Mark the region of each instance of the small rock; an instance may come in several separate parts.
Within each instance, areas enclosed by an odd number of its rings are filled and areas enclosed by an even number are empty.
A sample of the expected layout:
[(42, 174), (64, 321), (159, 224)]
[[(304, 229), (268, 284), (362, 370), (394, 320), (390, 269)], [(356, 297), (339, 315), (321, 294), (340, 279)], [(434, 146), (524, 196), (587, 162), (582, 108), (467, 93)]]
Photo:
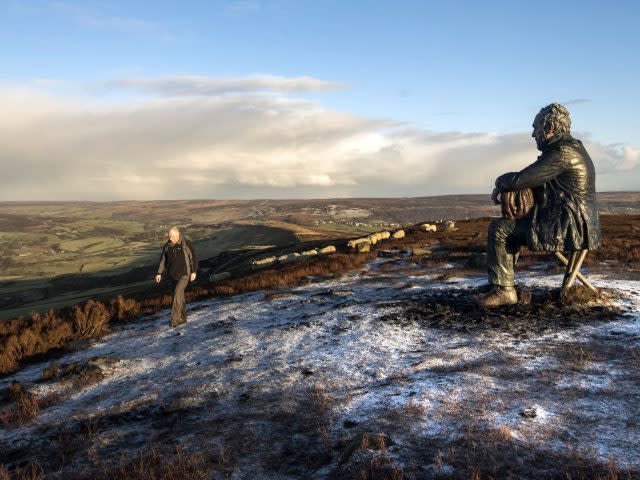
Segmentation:
[(296, 252), (284, 255), (278, 257), (278, 262), (283, 263), (289, 263), (294, 262), (300, 260), (302, 256), (299, 253)]
[(353, 295), (354, 292), (350, 290), (337, 290), (330, 292), (333, 294), (331, 295), (340, 296), (348, 296)]
[(253, 261), (251, 264), (252, 268), (255, 269), (262, 268), (267, 266), (271, 266), (276, 260), (276, 256), (271, 256), (273, 257), (269, 257), (258, 260)]
[(534, 407), (527, 407), (519, 412), (519, 413), (522, 417), (529, 418), (535, 418), (537, 415), (536, 408)]
[(310, 368), (306, 367), (301, 370), (301, 374), (307, 376), (314, 374), (314, 371)]
[(363, 238), (354, 239), (349, 241), (348, 242), (347, 244), (349, 248), (356, 248), (358, 244), (363, 243), (370, 243), (369, 239), (367, 237), (363, 237)]
[(427, 223), (423, 223), (425, 224), (421, 224), (417, 227), (421, 230), (425, 232), (435, 232), (438, 230), (437, 229), (436, 225), (431, 224)]
[(427, 255), (432, 253), (432, 251), (428, 249), (420, 248), (413, 248), (411, 252), (412, 255), (417, 256)]
[(369, 243), (364, 242), (362, 243), (357, 244), (356, 248), (359, 253), (369, 252), (371, 244)]

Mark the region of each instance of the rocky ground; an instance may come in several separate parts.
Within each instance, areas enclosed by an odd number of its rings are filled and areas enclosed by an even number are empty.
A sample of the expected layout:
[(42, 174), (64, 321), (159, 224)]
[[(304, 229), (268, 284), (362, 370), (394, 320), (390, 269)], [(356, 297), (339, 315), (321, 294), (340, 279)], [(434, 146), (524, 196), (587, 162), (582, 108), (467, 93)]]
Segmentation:
[[(482, 274), (450, 263), (428, 268), (392, 251), (360, 271), (327, 281), (319, 280), (287, 291), (258, 292), (190, 304), (188, 323), (175, 329), (168, 328), (168, 311), (123, 326), (79, 351), (62, 353), (57, 360), (33, 364), (0, 382), (0, 391), (6, 392), (0, 435), (0, 459), (9, 471), (39, 465), (48, 478), (128, 478), (117, 473), (131, 471), (136, 458), (161, 458), (165, 469), (192, 468), (191, 478), (279, 479), (388, 478), (634, 478), (640, 474), (640, 395), (640, 279), (617, 280), (592, 269), (589, 276), (603, 295), (560, 305), (553, 295), (562, 278), (547, 271), (544, 262), (518, 274), (522, 304), (493, 310), (477, 309), (472, 298), (484, 280)], [(29, 416), (10, 401), (19, 389), (37, 399), (39, 408)]]

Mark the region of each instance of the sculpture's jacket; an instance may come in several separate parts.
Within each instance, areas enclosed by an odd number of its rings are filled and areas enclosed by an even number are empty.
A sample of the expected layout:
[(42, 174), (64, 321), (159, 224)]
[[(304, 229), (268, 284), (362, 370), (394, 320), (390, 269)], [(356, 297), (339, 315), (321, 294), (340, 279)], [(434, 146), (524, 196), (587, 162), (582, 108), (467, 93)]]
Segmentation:
[(529, 187), (534, 188), (535, 204), (526, 218), (530, 223), (527, 238), (528, 248), (532, 250), (553, 251), (571, 251), (583, 249), (593, 250), (600, 246), (600, 228), (595, 189), (595, 172), (593, 164), (581, 141), (574, 139), (568, 134), (558, 138), (552, 137), (542, 148), (542, 153), (535, 162), (519, 172), (506, 173), (496, 179), (496, 187), (500, 192), (511, 191)]

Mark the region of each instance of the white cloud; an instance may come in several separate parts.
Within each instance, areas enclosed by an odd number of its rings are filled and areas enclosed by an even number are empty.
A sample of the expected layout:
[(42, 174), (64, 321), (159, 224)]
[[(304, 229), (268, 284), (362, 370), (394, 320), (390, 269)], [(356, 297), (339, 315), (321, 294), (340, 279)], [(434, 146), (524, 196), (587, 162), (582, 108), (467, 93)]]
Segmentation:
[[(0, 118), (0, 164), (3, 181), (0, 200), (223, 198), (272, 198), (362, 196), (413, 196), (458, 193), (489, 192), (498, 174), (522, 169), (538, 156), (529, 133), (518, 134), (435, 132), (409, 128), (393, 120), (365, 118), (324, 108), (311, 101), (292, 98), (283, 93), (228, 95), (229, 85), (253, 84), (250, 79), (228, 80), (220, 95), (159, 97), (121, 105), (106, 106), (86, 99), (55, 97), (31, 90), (0, 88), (5, 115)], [(599, 190), (637, 189), (640, 178), (640, 149), (629, 147), (607, 146), (589, 140), (586, 144), (597, 167)]]
[(219, 78), (199, 76), (177, 75), (157, 78), (125, 78), (113, 80), (103, 84), (108, 88), (124, 88), (170, 96), (214, 95), (233, 93), (267, 91), (286, 92), (309, 92), (343, 88), (343, 85), (335, 82), (328, 82), (305, 76), (291, 78), (269, 75), (256, 75), (239, 78)]

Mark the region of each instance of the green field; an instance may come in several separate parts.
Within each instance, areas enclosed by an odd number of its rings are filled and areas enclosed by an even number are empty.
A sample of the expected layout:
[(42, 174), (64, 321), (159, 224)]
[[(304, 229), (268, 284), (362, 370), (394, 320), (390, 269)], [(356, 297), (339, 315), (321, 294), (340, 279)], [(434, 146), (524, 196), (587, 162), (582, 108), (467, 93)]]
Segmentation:
[[(85, 299), (119, 293), (129, 293), (141, 288), (152, 286), (153, 272), (170, 225), (176, 225), (192, 240), (201, 259), (210, 258), (225, 250), (251, 249), (293, 244), (301, 241), (295, 232), (298, 226), (280, 222), (277, 226), (266, 226), (264, 221), (230, 223), (229, 219), (240, 220), (247, 217), (246, 211), (221, 202), (218, 209), (208, 207), (212, 202), (137, 202), (50, 204), (0, 204), (0, 320), (76, 303)], [(141, 277), (140, 269), (148, 272), (148, 279)]]

